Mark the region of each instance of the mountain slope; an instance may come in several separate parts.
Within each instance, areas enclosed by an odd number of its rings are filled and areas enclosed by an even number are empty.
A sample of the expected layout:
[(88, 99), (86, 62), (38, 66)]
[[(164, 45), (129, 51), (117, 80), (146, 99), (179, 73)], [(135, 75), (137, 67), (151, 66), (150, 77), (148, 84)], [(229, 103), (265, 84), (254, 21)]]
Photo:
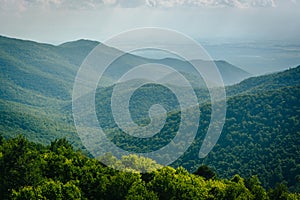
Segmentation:
[[(299, 190), (299, 184), (296, 178), (300, 176), (299, 162), (299, 132), (300, 66), (283, 72), (257, 77), (250, 78), (238, 84), (226, 87), (228, 102), (227, 119), (220, 140), (208, 157), (203, 160), (198, 159), (199, 150), (210, 120), (210, 103), (204, 103), (200, 106), (201, 116), (200, 126), (195, 143), (187, 151), (173, 166), (182, 165), (191, 170), (195, 170), (195, 166), (203, 163), (213, 166), (221, 176), (229, 177), (236, 173), (246, 176), (258, 174), (265, 187), (272, 186), (277, 182), (286, 181), (290, 189)], [(82, 60), (99, 42), (81, 40), (56, 46), (0, 37), (0, 78), (1, 82), (0, 91), (0, 133), (5, 137), (11, 137), (18, 133), (22, 133), (32, 140), (44, 143), (48, 143), (57, 137), (66, 137), (77, 147), (82, 147), (74, 126), (71, 110), (71, 96), (74, 77)], [(112, 79), (116, 78), (126, 67), (149, 62), (149, 61), (176, 66), (180, 69), (185, 67), (187, 63), (174, 59), (152, 60), (132, 55), (126, 54), (113, 64), (110, 74)], [(154, 149), (168, 143), (177, 132), (180, 113), (169, 113), (169, 124), (164, 130), (167, 136), (162, 139), (156, 137), (154, 142), (149, 140)], [(124, 148), (145, 150), (138, 139), (129, 144), (124, 135), (118, 135), (116, 129), (110, 129), (110, 136), (115, 143)], [(243, 75), (238, 77), (245, 77), (249, 75), (222, 61), (215, 62), (223, 75), (229, 72), (226, 80), (229, 85), (234, 73)], [(137, 98), (148, 101), (146, 103), (132, 105), (133, 111), (146, 111), (151, 102), (142, 93), (136, 93)], [(103, 107), (109, 110), (110, 97), (107, 93), (99, 96), (98, 103), (109, 103)], [(160, 99), (167, 103), (173, 103), (177, 98), (171, 99), (157, 95), (155, 101)], [(113, 54), (116, 50), (106, 46), (102, 53)], [(148, 116), (148, 112), (143, 112), (144, 116)], [(204, 102), (208, 95), (203, 95)], [(149, 87), (144, 90), (153, 89), (158, 89)], [(101, 114), (107, 114), (107, 112), (97, 112)], [(112, 88), (103, 88), (107, 91)], [(135, 119), (136, 122), (144, 119)], [(203, 93), (200, 91), (198, 97)]]
[[(13, 85), (17, 88), (21, 88), (29, 94), (31, 93), (37, 96), (40, 95), (51, 98), (56, 98), (65, 100), (69, 98), (72, 86), (72, 81), (76, 72), (76, 67), (72, 65), (65, 59), (62, 56), (55, 52), (56, 47), (51, 45), (41, 44), (29, 41), (16, 40), (3, 37), (0, 37), (0, 41), (1, 45), (0, 54), (1, 79), (3, 83)], [(7, 92), (5, 85), (1, 85), (1, 92)]]
[[(18, 112), (29, 115), (33, 112), (27, 110), (37, 109), (48, 114), (52, 114), (56, 116), (63, 116), (72, 122), (71, 105), (71, 96), (74, 79), (79, 66), (83, 60), (94, 47), (100, 44), (99, 42), (84, 40), (80, 40), (72, 42), (68, 42), (57, 46), (29, 41), (16, 39), (0, 36), (0, 78), (1, 82), (0, 89), (0, 99), (4, 101), (0, 109), (8, 112), (13, 108), (16, 102), (19, 108)], [(131, 67), (150, 62), (154, 62), (164, 64), (176, 66), (181, 66), (185, 67), (186, 63), (177, 59), (173, 60), (169, 59), (157, 60), (149, 59), (129, 54), (125, 54), (112, 64), (111, 69), (108, 74), (113, 79), (123, 71)], [(118, 50), (104, 46), (102, 54), (112, 55)], [(5, 124), (2, 124), (2, 133), (5, 133)], [(65, 128), (58, 128), (55, 135), (59, 135), (59, 130)], [(19, 115), (15, 115), (14, 120), (18, 121)], [(31, 139), (38, 133), (32, 132)], [(59, 118), (55, 117), (54, 121), (59, 121)], [(22, 117), (20, 121), (25, 120)], [(193, 78), (193, 74), (189, 75)], [(48, 141), (52, 140), (50, 137)], [(4, 104), (9, 106), (3, 106)]]
[[(214, 63), (219, 71), (222, 78), (224, 82), (224, 85), (231, 85), (239, 82), (251, 76), (251, 74), (245, 71), (240, 68), (229, 63), (225, 61), (219, 60), (215, 61), (214, 62)], [(175, 67), (178, 71), (181, 71), (189, 73), (193, 75), (195, 71), (190, 69), (193, 67), (187, 62), (182, 61), (174, 58), (166, 58), (164, 59), (158, 60), (158, 64), (159, 63)], [(198, 65), (205, 67), (206, 66), (212, 66), (211, 62), (210, 61), (196, 60), (192, 60), (191, 62)], [(213, 83), (215, 77), (212, 77), (212, 81)]]
[[(300, 162), (300, 150), (299, 146), (300, 134), (300, 105), (299, 101), (300, 97), (300, 66), (295, 68), (278, 73), (257, 77), (259, 88), (249, 86), (249, 92), (239, 89), (237, 85), (226, 88), (228, 90), (233, 87), (238, 88), (240, 93), (231, 94), (227, 101), (227, 112), (225, 124), (220, 138), (217, 144), (205, 159), (199, 159), (198, 155), (204, 137), (209, 125), (211, 110), (210, 104), (204, 103), (200, 104), (201, 117), (199, 123), (199, 129), (194, 143), (179, 160), (173, 163), (173, 167), (182, 166), (192, 171), (196, 170), (199, 165), (204, 164), (211, 166), (223, 177), (231, 177), (235, 174), (240, 174), (245, 177), (253, 175), (258, 175), (263, 184), (266, 188), (273, 187), (278, 183), (285, 181), (288, 185), (290, 190), (296, 191), (300, 191), (300, 186), (298, 180), (300, 172), (299, 164)], [(136, 152), (146, 152), (156, 150), (168, 144), (175, 135), (180, 121), (180, 112), (169, 113), (166, 124), (159, 134), (150, 139), (136, 139), (121, 132), (113, 121), (110, 109), (110, 98), (108, 89), (97, 97), (98, 119), (103, 123), (108, 122), (102, 127), (108, 127), (107, 134), (114, 143), (123, 149)], [(145, 106), (147, 107), (156, 90), (148, 92), (149, 96), (141, 95), (142, 103), (139, 108), (133, 107), (131, 111), (132, 117), (139, 110), (143, 110)], [(158, 95), (156, 97), (167, 109), (167, 103), (174, 104), (173, 99), (168, 96), (165, 102), (165, 97)], [(190, 115), (192, 119), (195, 116), (191, 110)], [(255, 82), (256, 77), (249, 80)], [(279, 81), (283, 81), (282, 85)]]
[(100, 43), (96, 41), (84, 40), (79, 40), (77, 41), (64, 43), (58, 46), (57, 52), (67, 58), (70, 63), (75, 65), (76, 66), (80, 66), (85, 57), (87, 56), (90, 51), (98, 45), (100, 44)]
[(265, 76), (253, 77), (249, 78), (235, 85), (227, 87), (227, 94), (230, 95), (234, 95), (240, 93), (255, 93), (261, 91), (274, 89), (286, 86), (293, 86), (299, 84), (299, 78), (298, 74), (300, 73), (300, 68), (299, 66), (295, 68), (291, 68), (282, 72), (275, 73), (264, 75)]
[[(225, 85), (232, 85), (238, 83), (243, 80), (251, 76), (251, 74), (242, 69), (235, 66), (225, 61), (221, 60), (216, 60), (218, 61), (214, 61), (223, 79)], [(205, 66), (207, 62), (207, 61), (196, 60), (196, 61), (194, 62), (199, 63)]]
[(234, 96), (228, 99), (226, 121), (220, 137), (217, 144), (204, 160), (199, 160), (198, 155), (203, 138), (208, 126), (205, 122), (209, 121), (210, 113), (210, 106), (204, 106), (201, 108), (203, 119), (199, 122), (200, 127), (197, 137), (196, 142), (176, 164), (181, 165), (192, 170), (190, 167), (200, 164), (206, 164), (213, 167), (223, 177), (230, 177), (235, 174), (239, 173), (243, 176), (257, 175), (260, 179), (265, 187), (273, 187), (278, 183), (286, 181), (290, 189), (296, 191), (300, 191), (299, 179), (300, 170), (299, 166), (300, 160), (300, 150), (299, 146), (300, 136), (300, 106), (299, 102), (300, 96), (300, 84), (293, 86), (282, 87), (278, 89), (261, 91), (254, 94), (247, 94)]

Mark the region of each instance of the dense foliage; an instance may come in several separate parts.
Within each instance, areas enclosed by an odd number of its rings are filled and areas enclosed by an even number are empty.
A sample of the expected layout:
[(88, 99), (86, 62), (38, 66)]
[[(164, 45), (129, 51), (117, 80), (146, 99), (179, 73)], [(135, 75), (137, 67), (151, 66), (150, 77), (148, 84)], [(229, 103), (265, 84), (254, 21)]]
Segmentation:
[[(273, 187), (278, 183), (286, 181), (290, 190), (299, 191), (300, 187), (299, 178), (300, 170), (299, 166), (300, 160), (300, 148), (299, 144), (300, 136), (300, 117), (299, 119), (300, 107), (299, 101), (300, 95), (300, 86), (294, 86), (292, 87), (284, 87), (279, 89), (253, 94), (247, 94), (230, 98), (227, 103), (228, 107), (226, 121), (220, 138), (217, 144), (214, 148), (204, 160), (199, 162), (199, 164), (206, 164), (211, 166), (223, 177), (229, 177), (237, 173), (245, 176), (258, 175), (260, 179), (265, 187)], [(187, 168), (196, 164), (199, 148), (202, 143), (202, 136), (199, 134), (194, 145), (190, 148), (178, 163)], [(204, 132), (206, 127), (204, 122), (201, 123), (199, 133)], [(209, 113), (209, 108), (202, 107), (203, 113)]]
[[(48, 146), (44, 146), (30, 142), (21, 136), (7, 140), (1, 138), (0, 153), (0, 199), (18, 199), (22, 200), (43, 199), (152, 199), (256, 199), (300, 199), (300, 195), (295, 193), (289, 193), (284, 185), (279, 185), (274, 189), (267, 191), (262, 187), (257, 177), (253, 176), (247, 179), (243, 179), (238, 175), (234, 175), (230, 180), (224, 179), (219, 179), (215, 176), (206, 177), (210, 170), (206, 167), (199, 168), (198, 173), (192, 175), (182, 167), (176, 169), (169, 167), (163, 167), (146, 174), (141, 174), (134, 171), (117, 171), (112, 168), (103, 165), (98, 160), (86, 157), (80, 152), (75, 152), (66, 139), (55, 140)], [(138, 163), (142, 160), (145, 165), (152, 166), (153, 161), (132, 155), (122, 157), (119, 163), (125, 166), (127, 162)]]
[[(173, 168), (183, 167), (190, 172), (196, 172), (202, 175), (203, 171), (196, 171), (200, 165), (210, 165), (220, 177), (229, 179), (236, 174), (246, 177), (257, 175), (265, 189), (273, 188), (279, 183), (285, 183), (290, 191), (300, 192), (300, 148), (299, 144), (300, 138), (300, 102), (300, 66), (281, 72), (258, 77), (253, 77), (233, 86), (226, 87), (226, 92), (228, 97), (226, 122), (221, 137), (212, 152), (204, 159), (199, 159), (198, 155), (200, 147), (210, 121), (210, 112), (209, 95), (205, 89), (196, 90), (200, 104), (201, 117), (199, 129), (195, 141), (182, 157), (172, 164)], [(0, 90), (0, 132), (6, 139), (15, 137), (19, 134), (26, 136), (29, 140), (48, 145), (57, 138), (65, 138), (72, 143), (73, 147), (84, 149), (74, 127), (71, 109), (71, 98), (72, 86), (77, 69), (84, 58), (98, 43), (82, 40), (57, 46), (0, 37), (0, 77), (1, 81)], [(44, 155), (54, 156), (58, 163), (66, 161), (52, 149), (26, 142), (26, 155), (18, 154), (23, 149), (13, 149), (7, 158), (7, 166), (14, 165), (9, 172), (0, 169), (1, 177), (0, 181), (4, 183), (0, 193), (8, 196), (13, 192), (9, 189), (15, 188), (15, 193), (38, 191), (35, 195), (45, 195), (46, 188), (59, 185), (57, 190), (64, 194), (70, 187), (74, 189), (73, 195), (80, 194), (83, 198), (85, 189), (76, 182), (81, 179), (75, 172), (61, 173), (64, 169), (56, 166), (53, 160), (53, 170), (48, 170), (51, 175), (45, 175), (45, 163), (49, 164)], [(180, 119), (180, 112), (174, 112), (170, 107), (176, 104), (176, 98), (170, 98), (172, 94), (167, 95), (164, 88), (158, 89), (152, 85), (148, 85), (137, 91), (132, 98), (139, 102), (130, 104), (131, 113), (136, 123), (142, 126), (149, 124), (148, 110), (153, 103), (162, 103), (169, 113), (166, 123), (161, 133), (147, 141), (140, 139), (133, 140), (118, 130), (109, 114), (111, 88), (100, 88), (96, 96), (97, 114), (109, 137), (115, 144), (124, 149), (135, 152), (148, 152), (159, 148), (170, 142), (176, 133)], [(127, 67), (149, 61), (139, 57), (128, 55), (120, 59), (123, 67)], [(97, 163), (98, 168), (109, 170), (102, 166), (95, 160), (88, 159), (79, 153), (69, 152), (70, 156), (75, 154), (82, 163)], [(151, 196), (153, 191), (147, 183), (136, 184), (135, 190), (143, 191)], [(237, 69), (222, 62), (217, 62), (224, 73), (234, 74)], [(157, 62), (182, 67), (183, 62), (175, 59), (164, 59)], [(273, 192), (269, 192), (272, 198), (280, 193), (277, 191), (287, 189), (281, 185)], [(67, 181), (53, 175), (57, 169), (57, 176), (75, 176)], [(116, 74), (120, 69), (117, 62), (113, 68), (112, 75)], [(10, 177), (20, 169), (23, 174), (16, 175), (15, 182)], [(9, 145), (20, 139), (6, 140), (3, 144)], [(106, 51), (101, 53), (113, 53), (114, 49), (107, 47)], [(26, 167), (30, 170), (36, 170), (32, 175), (27, 175)], [(3, 163), (5, 152), (1, 150), (0, 156)], [(41, 164), (39, 165), (30, 164), (30, 160)], [(95, 178), (92, 183), (99, 183), (99, 179)], [(214, 176), (206, 173), (204, 177)], [(110, 173), (117, 173), (112, 170)]]
[[(220, 138), (217, 144), (205, 159), (199, 159), (199, 152), (203, 139), (208, 128), (211, 115), (210, 103), (205, 103), (205, 98), (200, 106), (201, 117), (199, 123), (199, 128), (195, 141), (180, 159), (171, 165), (175, 167), (183, 166), (191, 172), (195, 171), (199, 165), (205, 164), (213, 167), (223, 178), (227, 178), (231, 177), (235, 174), (240, 174), (246, 176), (258, 175), (264, 187), (274, 187), (278, 183), (286, 182), (290, 191), (300, 191), (300, 184), (299, 180), (300, 170), (300, 148), (299, 144), (300, 138), (300, 105), (299, 101), (300, 97), (300, 67), (277, 74), (267, 75), (265, 80), (259, 76), (259, 82), (254, 89), (246, 89), (239, 94), (229, 96), (227, 103), (227, 108), (226, 121)], [(150, 138), (136, 138), (124, 133), (118, 127), (113, 118), (110, 108), (110, 95), (112, 88), (106, 89), (100, 92), (97, 100), (98, 118), (111, 141), (123, 149), (134, 152), (149, 152), (160, 148), (171, 142), (177, 131), (180, 120), (180, 112), (175, 112), (169, 111), (167, 117), (165, 125), (159, 133)], [(157, 87), (150, 86), (145, 88), (141, 89), (140, 93), (147, 91), (144, 95), (133, 94), (132, 99), (138, 98), (138, 102), (143, 102), (143, 105), (134, 104), (131, 108), (131, 114), (133, 118), (140, 113), (137, 123), (146, 124), (150, 122), (148, 115), (144, 110), (149, 110), (150, 105), (156, 104), (158, 100), (168, 110), (170, 104), (176, 106), (176, 101), (171, 95), (167, 95), (167, 91), (160, 93)], [(229, 93), (237, 89), (237, 86), (228, 87)], [(190, 118), (194, 117), (193, 110), (190, 110)], [(282, 84), (284, 75), (286, 74), (286, 81)], [(269, 81), (274, 79), (274, 84)], [(245, 80), (248, 82), (253, 80)], [(246, 85), (242, 83), (239, 85)]]

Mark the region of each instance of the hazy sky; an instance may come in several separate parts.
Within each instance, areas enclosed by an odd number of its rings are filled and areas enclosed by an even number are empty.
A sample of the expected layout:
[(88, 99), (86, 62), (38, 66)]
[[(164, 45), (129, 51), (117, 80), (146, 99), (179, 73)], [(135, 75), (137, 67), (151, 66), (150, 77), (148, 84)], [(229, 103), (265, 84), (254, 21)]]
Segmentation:
[(84, 0), (0, 0), (0, 34), (2, 35), (58, 44), (67, 41), (83, 38), (91, 39), (102, 41), (113, 35), (126, 30), (139, 27), (149, 26), (171, 28), (186, 34), (196, 39), (209, 38), (226, 38), (255, 40), (259, 39), (268, 40), (299, 40), (300, 26), (300, 0)]

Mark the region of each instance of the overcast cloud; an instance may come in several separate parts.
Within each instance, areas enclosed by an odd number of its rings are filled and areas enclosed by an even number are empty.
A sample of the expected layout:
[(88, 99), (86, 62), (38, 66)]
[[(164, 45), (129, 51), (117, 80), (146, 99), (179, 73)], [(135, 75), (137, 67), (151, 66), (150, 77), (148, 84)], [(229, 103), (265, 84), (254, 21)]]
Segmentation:
[(147, 26), (168, 28), (176, 30), (186, 34), (196, 39), (201, 38), (215, 38), (219, 37), (226, 38), (276, 40), (299, 40), (300, 24), (300, 0), (81, 0), (0, 0), (0, 35), (34, 40), (42, 42), (48, 42), (57, 44), (63, 42), (83, 38), (91, 39), (102, 41), (115, 34), (130, 29)]
[(233, 7), (240, 8), (263, 7), (275, 7), (284, 2), (297, 4), (297, 0), (233, 0), (82, 0), (84, 1), (78, 0), (0, 0), (0, 6), (2, 10), (9, 9), (18, 9), (22, 10), (33, 7), (41, 7), (45, 8), (48, 7), (57, 8), (80, 9), (86, 9), (97, 8), (105, 6), (111, 6), (127, 8), (146, 7), (144, 6), (151, 7), (169, 8), (176, 7)]

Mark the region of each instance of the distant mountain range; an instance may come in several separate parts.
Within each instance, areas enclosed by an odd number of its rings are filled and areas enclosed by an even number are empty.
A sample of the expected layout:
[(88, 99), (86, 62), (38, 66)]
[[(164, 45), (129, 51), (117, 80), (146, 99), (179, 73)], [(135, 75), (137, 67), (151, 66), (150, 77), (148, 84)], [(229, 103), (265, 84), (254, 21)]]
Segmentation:
[[(56, 88), (55, 93), (56, 98), (60, 92), (61, 97), (66, 97), (67, 93), (70, 93), (76, 72), (83, 60), (93, 48), (100, 44), (99, 42), (84, 40), (80, 40), (73, 42), (68, 42), (58, 46), (14, 39), (4, 37), (0, 37), (0, 41), (1, 45), (0, 50), (1, 54), (1, 67), (9, 66), (10, 72), (5, 68), (2, 70), (6, 70), (5, 74), (19, 86), (21, 85), (16, 80), (31, 81), (23, 84), (21, 87), (43, 93), (43, 88), (48, 87)], [(113, 75), (123, 68), (125, 69), (132, 66), (152, 62), (173, 66), (174, 67), (179, 66), (184, 69), (189, 64), (177, 59), (170, 59), (168, 58), (159, 60), (149, 59), (137, 56), (127, 54), (119, 59), (112, 67), (118, 70), (112, 72)], [(250, 74), (239, 68), (224, 61), (215, 61), (216, 64), (223, 78), (225, 85), (236, 83), (250, 76)], [(108, 47), (103, 49), (103, 54), (113, 54), (118, 50)], [(52, 95), (47, 92), (47, 96)], [(26, 73), (30, 70), (30, 74)], [(43, 82), (40, 80), (46, 80)]]
[[(221, 137), (212, 152), (204, 159), (198, 159), (199, 149), (210, 120), (210, 111), (209, 96), (206, 89), (198, 88), (197, 93), (200, 103), (201, 119), (199, 123), (199, 128), (195, 143), (187, 151), (173, 166), (183, 166), (190, 170), (195, 170), (195, 166), (203, 163), (212, 166), (221, 176), (229, 177), (236, 173), (246, 176), (257, 174), (265, 187), (274, 186), (276, 183), (286, 181), (291, 190), (299, 191), (300, 159), (299, 141), (300, 117), (300, 66), (282, 72), (249, 78), (250, 74), (239, 68), (224, 61), (215, 61), (226, 85), (227, 101), (227, 117)], [(58, 46), (4, 37), (0, 37), (0, 133), (5, 137), (12, 137), (18, 134), (22, 134), (32, 141), (48, 144), (56, 138), (66, 137), (75, 147), (84, 149), (77, 134), (74, 124), (71, 107), (71, 99), (73, 83), (78, 69), (84, 59), (93, 48), (101, 43), (87, 40), (80, 40), (73, 42), (68, 42)], [(127, 54), (113, 64), (113, 69), (119, 69), (150, 62), (154, 62), (174, 66), (178, 68), (183, 68), (189, 64), (179, 59), (168, 58), (157, 60)], [(177, 125), (178, 113), (170, 113), (171, 121), (170, 127), (166, 127), (165, 132), (172, 135)], [(104, 88), (104, 93), (100, 92), (96, 98), (97, 102), (107, 102), (111, 88)], [(118, 135), (111, 139), (124, 148), (134, 148), (121, 142), (122, 137)], [(117, 50), (106, 46), (102, 54), (112, 54)], [(158, 139), (154, 145), (160, 146), (166, 142)], [(133, 104), (133, 110), (143, 110), (145, 107), (140, 108)], [(121, 73), (113, 70), (109, 75), (114, 79), (114, 73)], [(171, 99), (158, 97), (167, 103)], [(207, 61), (196, 61), (203, 63)]]
[[(74, 127), (68, 123), (62, 123), (61, 118), (63, 112), (67, 112), (69, 117), (63, 117), (65, 121), (72, 121), (70, 105), (73, 83), (78, 69), (84, 59), (93, 48), (100, 44), (98, 41), (81, 40), (65, 43), (58, 46), (11, 38), (0, 36), (0, 75), (1, 83), (0, 90), (2, 115), (11, 118), (16, 115), (13, 120), (22, 120), (13, 124), (14, 128), (10, 132), (14, 135), (24, 130), (30, 138), (36, 140), (35, 133), (32, 137), (31, 133), (42, 132), (47, 135), (40, 138), (41, 142), (49, 141), (54, 138), (60, 137), (62, 133), (58, 130), (63, 130), (67, 136), (71, 138), (76, 136)], [(126, 68), (149, 62), (154, 62), (174, 66), (186, 67), (189, 63), (176, 59), (165, 59), (157, 60), (145, 58), (128, 54), (119, 59), (112, 66), (113, 69), (118, 69), (111, 72), (112, 77), (120, 72), (122, 68)], [(223, 77), (225, 84), (231, 84), (242, 80), (250, 75), (250, 74), (224, 61), (215, 61)], [(49, 127), (43, 126), (36, 130), (30, 127), (34, 122), (42, 125), (44, 120), (51, 121), (51, 128), (55, 124), (60, 127), (49, 130)], [(109, 47), (105, 47), (103, 54), (113, 55), (117, 50)], [(1, 123), (4, 131), (6, 128), (7, 124), (2, 119)], [(18, 123), (22, 127), (15, 127)], [(31, 122), (26, 123), (23, 120)], [(22, 114), (22, 119), (19, 118)]]

